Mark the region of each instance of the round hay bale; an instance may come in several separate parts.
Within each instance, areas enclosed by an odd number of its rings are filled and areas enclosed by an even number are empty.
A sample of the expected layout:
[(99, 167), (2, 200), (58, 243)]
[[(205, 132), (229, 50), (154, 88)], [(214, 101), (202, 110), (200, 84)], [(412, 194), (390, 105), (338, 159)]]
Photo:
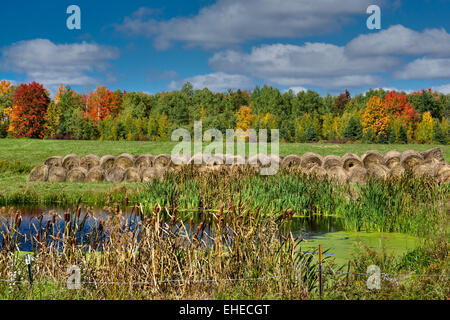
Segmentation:
[(344, 184), (346, 183), (348, 179), (348, 175), (347, 172), (341, 167), (335, 166), (326, 170), (327, 174), (328, 177), (333, 180), (340, 184)]
[(439, 169), (437, 173), (438, 180), (442, 182), (449, 183), (450, 181), (450, 165), (448, 164), (446, 164)]
[(352, 170), (357, 167), (363, 167), (363, 164), (360, 158), (355, 154), (351, 153), (347, 153), (342, 157), (343, 169), (347, 171), (348, 172)]
[(111, 155), (105, 155), (100, 158), (100, 167), (105, 171), (113, 167), (115, 162), (115, 157)]
[(105, 180), (105, 177), (103, 169), (99, 166), (98, 166), (90, 169), (86, 177), (86, 182), (101, 182)]
[(405, 174), (406, 170), (399, 164), (397, 164), (397, 165), (391, 168), (389, 172), (389, 175), (392, 177), (399, 178), (401, 177)]
[(59, 156), (52, 156), (54, 157), (49, 157), (49, 158), (45, 160), (44, 164), (48, 166), (49, 168), (56, 167), (62, 167), (62, 165), (63, 157)]
[(281, 163), (281, 167), (284, 169), (299, 168), (301, 165), (301, 157), (297, 155), (288, 155), (283, 159)]
[(153, 163), (155, 157), (153, 155), (149, 154), (145, 154), (143, 155), (137, 156), (134, 163), (134, 167), (138, 169), (148, 168), (152, 167)]
[(348, 182), (350, 183), (363, 184), (367, 183), (368, 178), (368, 174), (366, 169), (362, 167), (355, 167), (349, 172), (348, 177)]
[(80, 162), (80, 166), (84, 168), (88, 171), (92, 168), (96, 167), (100, 165), (100, 158), (96, 155), (90, 154), (83, 157)]
[(442, 149), (437, 147), (437, 148), (430, 149), (420, 153), (421, 154), (423, 158), (425, 163), (437, 162), (438, 163), (446, 164), (442, 150)]
[(389, 170), (386, 166), (377, 164), (371, 163), (369, 167), (367, 168), (367, 172), (370, 178), (371, 177), (372, 177), (380, 179), (387, 179), (389, 176)]
[(326, 170), (327, 170), (334, 167), (338, 167), (342, 168), (343, 167), (343, 163), (341, 157), (334, 155), (328, 155), (323, 159), (323, 163), (322, 167)]
[(377, 151), (371, 150), (364, 153), (364, 154), (361, 158), (363, 165), (366, 169), (374, 165), (384, 165), (384, 160), (383, 156)]
[(85, 181), (87, 174), (87, 170), (81, 167), (76, 167), (78, 168), (74, 168), (67, 173), (66, 181), (71, 182), (85, 182)]
[(422, 155), (416, 151), (412, 150), (407, 150), (402, 153), (400, 161), (401, 165), (407, 170), (412, 170), (415, 166), (423, 164), (424, 162)]
[(442, 165), (438, 166), (433, 163), (423, 163), (425, 164), (418, 165), (412, 168), (414, 176), (419, 177), (425, 177), (434, 178), (437, 176), (438, 172)]
[(130, 168), (129, 168), (125, 171), (124, 180), (128, 182), (140, 182), (142, 181), (139, 169), (132, 167)]
[(78, 155), (74, 154), (69, 154), (64, 157), (62, 161), (62, 166), (68, 171), (69, 171), (80, 166), (80, 163), (81, 161)]
[(315, 165), (322, 166), (323, 162), (323, 157), (319, 155), (314, 153), (308, 152), (309, 153), (305, 153), (301, 158), (301, 166), (302, 168), (307, 170), (311, 168)]
[(163, 180), (166, 169), (162, 168), (163, 169), (153, 168), (146, 168), (142, 170), (141, 174), (142, 178), (142, 182), (146, 183), (150, 182), (154, 180), (158, 180), (162, 181)]
[(35, 182), (42, 182), (47, 181), (48, 177), (48, 174), (49, 170), (48, 166), (43, 164), (44, 165), (39, 165), (34, 168), (30, 173), (28, 179), (28, 181)]
[(307, 170), (306, 171), (307, 174), (321, 179), (326, 177), (327, 175), (327, 171), (322, 167), (316, 164), (315, 163), (312, 167)]
[(153, 167), (158, 169), (162, 169), (167, 168), (170, 166), (171, 162), (171, 156), (168, 154), (162, 154), (157, 156), (156, 156), (154, 160)]
[(387, 152), (383, 158), (384, 160), (385, 165), (390, 169), (400, 164), (401, 153), (397, 151), (393, 150), (388, 152)]
[(134, 163), (134, 156), (130, 154), (124, 153), (116, 157), (114, 164), (115, 167), (120, 168), (124, 170), (129, 169), (127, 168), (133, 167)]
[(124, 178), (125, 174), (125, 170), (123, 168), (117, 167), (113, 167), (105, 171), (105, 177), (106, 181), (115, 183), (118, 182), (122, 182)]
[(62, 167), (58, 166), (54, 166), (49, 169), (48, 176), (48, 181), (51, 182), (64, 182), (66, 179), (66, 170)]
[(251, 156), (248, 160), (248, 164), (257, 167), (261, 167), (265, 166), (270, 165), (271, 161), (271, 158), (265, 154), (260, 153), (260, 154), (255, 155)]

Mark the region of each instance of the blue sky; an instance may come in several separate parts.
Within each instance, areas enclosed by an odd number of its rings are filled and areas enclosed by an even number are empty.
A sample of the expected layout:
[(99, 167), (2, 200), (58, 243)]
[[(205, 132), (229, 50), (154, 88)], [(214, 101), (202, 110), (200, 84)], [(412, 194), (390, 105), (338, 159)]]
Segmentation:
[[(378, 87), (409, 91), (430, 88), (450, 94), (450, 0), (421, 1), (345, 0), (234, 0), (158, 1), (130, 0), (124, 1), (44, 0), (39, 1), (4, 2), (0, 14), (0, 78), (20, 82), (38, 81), (53, 91), (63, 82), (81, 91), (103, 84), (109, 88), (152, 93), (177, 89), (187, 80), (197, 88), (209, 87), (213, 91), (241, 88), (248, 89), (266, 84), (285, 90), (291, 88), (295, 90), (314, 89), (323, 94), (335, 94), (348, 89), (354, 94)], [(66, 26), (67, 6), (77, 4), (81, 10), (81, 30), (69, 30)], [(381, 30), (368, 30), (366, 8), (373, 3), (381, 7)]]

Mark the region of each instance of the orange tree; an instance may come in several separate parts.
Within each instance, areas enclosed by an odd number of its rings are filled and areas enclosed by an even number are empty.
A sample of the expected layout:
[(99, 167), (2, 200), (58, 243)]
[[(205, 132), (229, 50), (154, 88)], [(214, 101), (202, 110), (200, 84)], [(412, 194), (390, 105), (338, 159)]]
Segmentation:
[(97, 88), (95, 92), (91, 92), (88, 97), (85, 98), (87, 103), (87, 115), (96, 125), (99, 120), (103, 120), (109, 115), (117, 115), (118, 111), (119, 111), (120, 101), (114, 92), (109, 90), (106, 87), (102, 86)]
[(385, 104), (386, 112), (393, 117), (400, 118), (402, 119), (402, 123), (405, 127), (411, 123), (414, 127), (420, 120), (420, 116), (413, 106), (408, 102), (408, 97), (404, 94), (399, 94), (394, 91), (390, 91), (385, 97), (384, 104)]
[(11, 116), (11, 127), (13, 131), (13, 136), (16, 137), (43, 138), (44, 134), (44, 125), (46, 113), (50, 100), (47, 90), (40, 84), (35, 82), (28, 84), (21, 84), (17, 89), (13, 96), (14, 104), (13, 110)]

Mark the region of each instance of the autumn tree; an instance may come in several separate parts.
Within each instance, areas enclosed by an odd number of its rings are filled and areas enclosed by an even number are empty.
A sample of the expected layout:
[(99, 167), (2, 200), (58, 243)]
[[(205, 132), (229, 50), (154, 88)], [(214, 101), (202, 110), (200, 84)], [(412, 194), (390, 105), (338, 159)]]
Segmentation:
[(347, 90), (346, 89), (345, 93), (341, 94), (338, 96), (334, 105), (334, 111), (338, 114), (342, 114), (344, 111), (347, 105), (351, 100), (351, 96), (349, 91)]
[(120, 101), (116, 94), (105, 87), (103, 86), (97, 88), (95, 92), (91, 92), (87, 98), (87, 108), (86, 112), (89, 118), (96, 124), (100, 120), (104, 119), (109, 115), (117, 115), (118, 111), (119, 111)]
[(385, 132), (387, 131), (390, 119), (389, 115), (387, 112), (386, 107), (381, 98), (377, 97), (378, 96), (373, 96), (368, 102), (364, 113), (362, 117), (362, 123), (365, 129), (372, 128), (372, 129), (377, 137), (380, 132)]
[(241, 106), (238, 111), (236, 115), (236, 129), (240, 129), (244, 131), (244, 132), (251, 128), (252, 126), (253, 121), (255, 117), (252, 112), (252, 108), (247, 106)]
[(430, 112), (425, 112), (422, 116), (422, 120), (418, 126), (417, 129), (417, 138), (421, 141), (427, 143), (432, 143), (433, 139), (434, 126), (434, 122)]
[(11, 125), (13, 129), (13, 133), (14, 137), (44, 138), (44, 126), (46, 113), (50, 100), (48, 93), (41, 84), (34, 82), (28, 84), (21, 84), (16, 91), (13, 97), (14, 101), (14, 106), (11, 117)]

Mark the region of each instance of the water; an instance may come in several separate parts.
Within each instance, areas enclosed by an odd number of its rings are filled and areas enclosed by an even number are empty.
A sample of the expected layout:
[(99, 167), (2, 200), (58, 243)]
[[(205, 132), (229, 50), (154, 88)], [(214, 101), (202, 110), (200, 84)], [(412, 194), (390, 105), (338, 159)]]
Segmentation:
[[(303, 239), (302, 250), (315, 250), (320, 243), (325, 250), (328, 250), (327, 255), (334, 259), (337, 264), (345, 264), (351, 256), (356, 244), (363, 244), (375, 249), (380, 250), (384, 245), (391, 252), (398, 254), (403, 254), (417, 246), (420, 239), (405, 234), (397, 233), (363, 232), (351, 232), (345, 231), (342, 220), (331, 217), (315, 217), (314, 219), (308, 218), (294, 218), (292, 224), (292, 230), (294, 235)], [(64, 219), (64, 213), (68, 209), (58, 208), (19, 208), (22, 216), (22, 222), (19, 230), (21, 234), (26, 235), (19, 242), (19, 249), (23, 251), (33, 251), (32, 243), (30, 239), (30, 234), (36, 235), (38, 228), (44, 229), (47, 222), (52, 220), (52, 214), (55, 213), (57, 217), (55, 227), (51, 229), (54, 236), (59, 232), (63, 233), (65, 224)], [(90, 209), (83, 229), (81, 235), (86, 242), (96, 229), (100, 220), (106, 220), (112, 213), (102, 209)], [(13, 214), (18, 208), (4, 208), (0, 210), (0, 221), (4, 222), (15, 218)], [(132, 208), (127, 208), (128, 213), (127, 217), (132, 228), (135, 221), (134, 215), (130, 215)], [(81, 209), (81, 219), (86, 215), (86, 209)], [(0, 228), (0, 232), (5, 230), (4, 223)], [(0, 236), (0, 248), (4, 245)], [(82, 240), (79, 236), (77, 242), (78, 244)], [(204, 232), (208, 233), (210, 229), (206, 228)], [(189, 223), (185, 223), (187, 228), (189, 228)]]

